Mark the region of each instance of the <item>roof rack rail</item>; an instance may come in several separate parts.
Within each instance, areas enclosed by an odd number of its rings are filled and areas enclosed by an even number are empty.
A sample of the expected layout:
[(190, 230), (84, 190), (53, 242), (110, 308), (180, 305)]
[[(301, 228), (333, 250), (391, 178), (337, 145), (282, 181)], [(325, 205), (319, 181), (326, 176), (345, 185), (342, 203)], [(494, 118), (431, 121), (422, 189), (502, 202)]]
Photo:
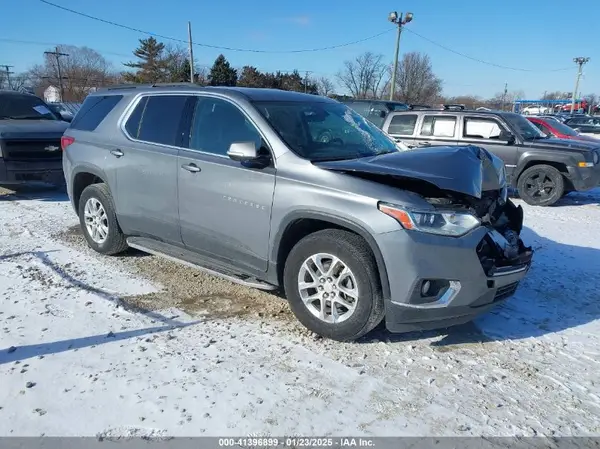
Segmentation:
[(109, 90), (132, 89), (150, 88), (157, 87), (188, 87), (192, 86), (201, 87), (197, 85), (193, 85), (190, 83), (180, 82), (178, 83), (145, 83), (141, 84), (135, 83), (128, 83), (117, 85), (104, 87), (98, 90)]
[(444, 110), (465, 110), (466, 108), (466, 106), (462, 104), (444, 104), (443, 106)]
[(426, 110), (432, 109), (432, 107), (428, 105), (414, 104), (409, 104), (408, 107), (411, 110), (417, 110), (428, 109)]

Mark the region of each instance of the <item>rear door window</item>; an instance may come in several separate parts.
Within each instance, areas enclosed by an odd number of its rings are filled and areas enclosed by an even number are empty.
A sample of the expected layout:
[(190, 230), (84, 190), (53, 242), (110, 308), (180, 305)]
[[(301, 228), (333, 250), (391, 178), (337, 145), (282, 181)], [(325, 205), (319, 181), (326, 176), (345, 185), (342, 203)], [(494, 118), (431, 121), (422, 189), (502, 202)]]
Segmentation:
[(145, 97), (139, 102), (126, 123), (125, 128), (130, 136), (135, 139), (147, 142), (172, 146), (182, 146), (182, 139), (184, 132), (182, 128), (184, 121), (183, 114), (188, 100), (192, 101), (192, 97), (183, 95), (157, 95)]
[(88, 96), (70, 124), (70, 128), (73, 129), (85, 131), (94, 131), (119, 102), (124, 97), (121, 95), (115, 95), (97, 96)]
[(412, 136), (414, 132), (417, 121), (418, 116), (415, 114), (402, 114), (393, 116), (388, 127), (388, 134), (395, 135), (399, 135)]
[(454, 137), (456, 127), (457, 119), (455, 116), (425, 115), (420, 130), (420, 136), (443, 137)]

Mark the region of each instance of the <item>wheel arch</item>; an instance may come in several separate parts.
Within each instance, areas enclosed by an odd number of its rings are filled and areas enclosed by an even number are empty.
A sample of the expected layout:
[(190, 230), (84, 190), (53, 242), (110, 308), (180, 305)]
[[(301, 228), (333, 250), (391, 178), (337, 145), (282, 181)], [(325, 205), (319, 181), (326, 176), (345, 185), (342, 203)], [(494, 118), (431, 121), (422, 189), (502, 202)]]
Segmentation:
[(106, 178), (104, 173), (99, 169), (93, 166), (82, 166), (75, 171), (72, 176), (72, 181), (71, 200), (76, 213), (79, 215), (79, 200), (84, 189), (91, 184), (106, 183)]
[(296, 243), (308, 235), (323, 229), (337, 229), (349, 231), (361, 237), (368, 245), (375, 259), (384, 298), (390, 298), (390, 289), (387, 271), (381, 250), (372, 235), (364, 225), (346, 218), (319, 212), (304, 210), (291, 213), (285, 217), (274, 237), (270, 259), (275, 262), (278, 285), (283, 285), (283, 270), (287, 256)]

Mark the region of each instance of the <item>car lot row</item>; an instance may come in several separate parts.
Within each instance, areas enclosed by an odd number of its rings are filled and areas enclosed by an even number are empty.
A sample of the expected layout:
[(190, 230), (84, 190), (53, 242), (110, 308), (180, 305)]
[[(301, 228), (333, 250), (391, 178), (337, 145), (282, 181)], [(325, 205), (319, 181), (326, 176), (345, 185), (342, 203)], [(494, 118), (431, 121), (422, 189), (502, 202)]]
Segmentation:
[[(463, 324), (512, 296), (531, 266), (533, 252), (521, 239), (524, 211), (508, 198), (508, 187), (517, 187), (525, 202), (542, 206), (553, 204), (569, 191), (593, 189), (600, 178), (600, 147), (594, 144), (549, 138), (518, 113), (484, 112), (452, 108), (436, 111), (426, 108), (387, 112), (378, 124), (333, 99), (291, 92), (265, 89), (130, 85), (102, 90), (89, 95), (68, 127), (36, 97), (9, 98), (21, 108), (3, 120), (2, 145), (4, 169), (16, 181), (49, 176), (65, 179), (70, 199), (88, 245), (100, 254), (117, 255), (131, 247), (194, 267), (237, 283), (265, 290), (283, 289), (294, 314), (308, 329), (334, 340), (356, 340), (382, 323), (393, 333)], [(400, 142), (419, 151), (405, 151)], [(45, 129), (32, 132), (33, 123)]]

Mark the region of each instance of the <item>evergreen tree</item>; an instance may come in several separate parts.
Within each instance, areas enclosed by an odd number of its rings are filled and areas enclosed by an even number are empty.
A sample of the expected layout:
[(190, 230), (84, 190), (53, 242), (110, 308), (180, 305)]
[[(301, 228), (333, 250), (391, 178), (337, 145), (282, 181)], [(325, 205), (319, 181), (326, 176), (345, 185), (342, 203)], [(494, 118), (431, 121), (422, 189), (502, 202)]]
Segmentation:
[(210, 71), (209, 77), (210, 85), (213, 86), (235, 86), (237, 82), (237, 71), (238, 70), (231, 68), (230, 64), (222, 54), (217, 57)]
[(189, 59), (184, 59), (180, 64), (176, 64), (172, 65), (170, 69), (171, 73), (170, 78), (172, 82), (190, 82), (190, 64)]
[(164, 56), (165, 45), (159, 42), (153, 37), (139, 40), (140, 44), (138, 48), (132, 53), (140, 60), (137, 62), (132, 62), (124, 63), (125, 66), (137, 69), (136, 73), (124, 72), (123, 75), (124, 79), (129, 82), (150, 83), (164, 82), (166, 78), (166, 74), (168, 62)]

